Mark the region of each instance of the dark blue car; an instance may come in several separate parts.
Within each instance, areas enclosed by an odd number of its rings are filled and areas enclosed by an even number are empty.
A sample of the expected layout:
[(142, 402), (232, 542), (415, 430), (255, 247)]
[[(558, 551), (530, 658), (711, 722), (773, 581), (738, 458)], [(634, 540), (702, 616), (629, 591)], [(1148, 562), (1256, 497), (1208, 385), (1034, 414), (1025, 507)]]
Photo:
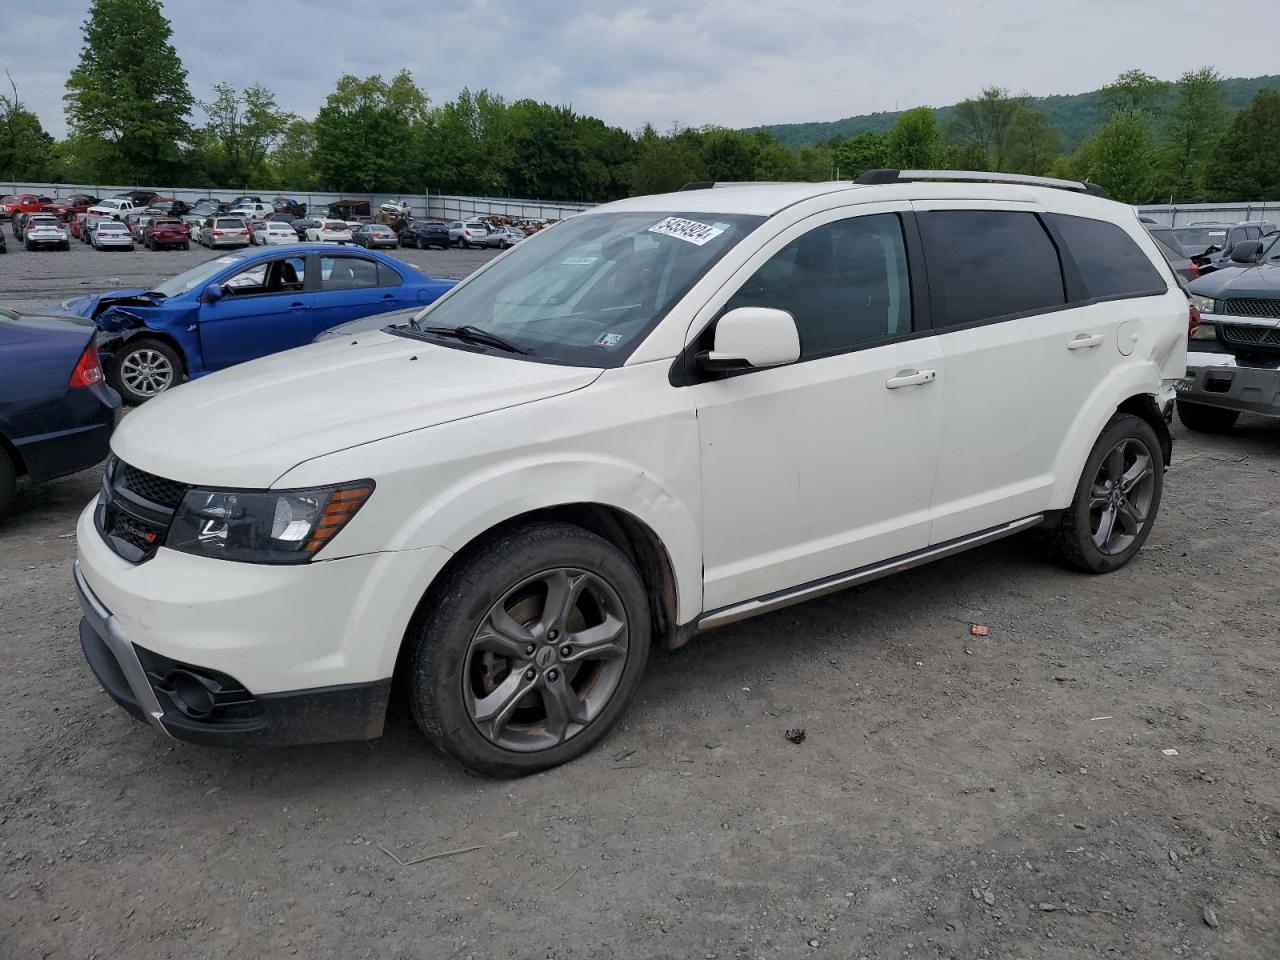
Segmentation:
[(0, 308), (0, 518), (8, 511), (16, 493), (18, 478), (40, 482), (93, 466), (105, 458), (120, 399), (103, 381), (92, 325), (84, 320), (26, 314)]
[(324, 244), (293, 244), (258, 250), (236, 251), (219, 256), (148, 289), (125, 290), (68, 299), (58, 309), (94, 320), (100, 332), (99, 345), (108, 379), (128, 403), (142, 403), (178, 383), (269, 354), (307, 344), (327, 328), (369, 315), (431, 304), (456, 282), (431, 278), (416, 267), (376, 252)]

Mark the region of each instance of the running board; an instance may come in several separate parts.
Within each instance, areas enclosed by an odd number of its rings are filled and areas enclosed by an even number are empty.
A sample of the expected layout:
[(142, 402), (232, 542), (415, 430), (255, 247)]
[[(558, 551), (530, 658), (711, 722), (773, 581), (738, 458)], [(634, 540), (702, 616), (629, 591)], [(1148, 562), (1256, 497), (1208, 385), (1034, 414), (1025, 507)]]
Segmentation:
[(1035, 515), (890, 560), (808, 583), (714, 611), (699, 619), (695, 629), (699, 632), (723, 626), (900, 572), (1024, 531), (1042, 523), (1044, 515)]

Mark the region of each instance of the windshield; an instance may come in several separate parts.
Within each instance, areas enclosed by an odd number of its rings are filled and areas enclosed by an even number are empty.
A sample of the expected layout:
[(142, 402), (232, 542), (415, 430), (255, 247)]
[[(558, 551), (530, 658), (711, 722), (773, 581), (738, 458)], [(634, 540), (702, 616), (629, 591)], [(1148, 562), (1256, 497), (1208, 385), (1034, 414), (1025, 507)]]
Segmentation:
[(344, 222), (331, 221), (324, 224), (324, 229), (328, 231), (339, 231), (344, 232), (349, 230), (349, 226)]
[(193, 267), (167, 280), (152, 288), (154, 292), (161, 293), (167, 298), (178, 296), (206, 282), (209, 278), (230, 266), (238, 263), (244, 258), (236, 256), (221, 256)]
[(678, 300), (718, 260), (764, 219), (754, 216), (720, 214), (673, 214), (646, 212), (583, 214), (534, 236), (451, 292), (417, 318), (416, 328), (473, 326), (512, 342), (538, 358), (581, 366), (619, 367)]
[(1198, 227), (1188, 227), (1186, 228), (1179, 228), (1173, 231), (1180, 245), (1188, 249), (1204, 249), (1210, 246), (1223, 247), (1228, 231), (1224, 228)]

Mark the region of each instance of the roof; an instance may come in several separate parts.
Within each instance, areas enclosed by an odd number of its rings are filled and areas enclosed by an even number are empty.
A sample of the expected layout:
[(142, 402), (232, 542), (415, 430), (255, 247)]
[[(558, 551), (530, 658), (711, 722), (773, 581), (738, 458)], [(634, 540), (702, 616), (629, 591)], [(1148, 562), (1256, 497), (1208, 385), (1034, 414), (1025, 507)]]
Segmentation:
[(637, 197), (602, 205), (586, 212), (660, 212), (741, 214), (771, 216), (787, 208), (809, 200), (841, 194), (839, 202), (845, 204), (914, 200), (985, 200), (1026, 202), (1061, 211), (1113, 211), (1118, 204), (1114, 201), (1074, 191), (1044, 186), (963, 181), (939, 182), (921, 180), (886, 184), (859, 184), (845, 181), (812, 183), (768, 183), (735, 185)]

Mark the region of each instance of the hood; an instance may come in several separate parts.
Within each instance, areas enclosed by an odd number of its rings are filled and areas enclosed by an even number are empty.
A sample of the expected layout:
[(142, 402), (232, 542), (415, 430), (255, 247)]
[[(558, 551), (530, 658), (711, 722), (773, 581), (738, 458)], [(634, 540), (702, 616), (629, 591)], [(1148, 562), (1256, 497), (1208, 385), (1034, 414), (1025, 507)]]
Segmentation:
[(95, 318), (111, 306), (125, 304), (137, 306), (154, 306), (155, 301), (148, 299), (137, 299), (142, 294), (148, 292), (148, 288), (132, 288), (68, 298), (50, 309), (57, 313), (68, 314), (90, 318)]
[(1242, 266), (1224, 268), (1198, 278), (1189, 284), (1189, 290), (1195, 294), (1216, 299), (1243, 298), (1280, 299), (1280, 267), (1269, 263), (1246, 267)]
[(192, 484), (265, 489), (297, 464), (350, 447), (563, 394), (585, 387), (601, 375), (600, 369), (559, 366), (447, 347), (384, 333), (363, 334), (357, 342), (336, 339), (269, 356), (175, 388), (129, 414), (112, 437), (112, 449), (122, 460), (159, 476)]
[(407, 326), (414, 317), (421, 313), (424, 307), (420, 305), (413, 308), (372, 315), (343, 323), (323, 331), (315, 338), (315, 342), (362, 333), (381, 330), (388, 326), (399, 327)]

